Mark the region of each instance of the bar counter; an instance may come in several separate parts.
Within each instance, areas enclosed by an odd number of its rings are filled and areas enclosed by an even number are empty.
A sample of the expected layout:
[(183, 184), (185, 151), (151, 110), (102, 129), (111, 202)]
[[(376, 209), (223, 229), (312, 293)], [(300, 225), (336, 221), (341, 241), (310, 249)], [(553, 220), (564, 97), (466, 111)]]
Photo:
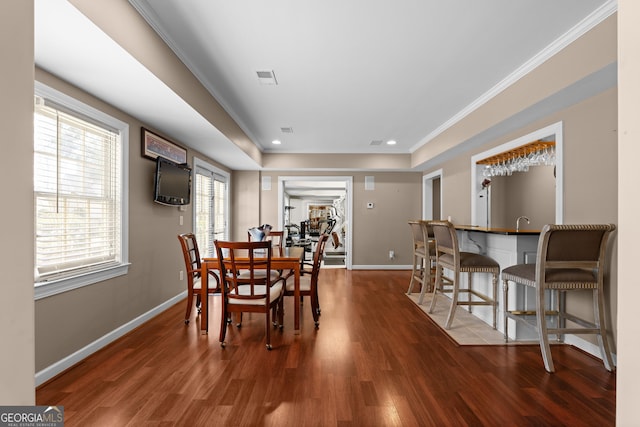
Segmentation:
[(462, 231), (472, 231), (492, 234), (509, 235), (539, 235), (542, 230), (520, 230), (518, 231), (514, 228), (490, 228), (478, 226), (468, 225), (455, 225), (455, 229)]
[[(457, 231), (460, 249), (464, 251), (483, 254), (491, 257), (499, 263), (501, 270), (515, 264), (530, 263), (535, 263), (540, 230), (520, 230), (505, 228), (491, 228), (467, 225), (454, 225)], [(509, 307), (513, 306), (532, 308), (531, 305), (535, 303), (534, 289), (526, 290), (520, 289), (520, 292), (509, 292)], [(535, 339), (535, 334), (522, 325), (510, 323), (509, 332), (511, 339)], [(487, 295), (491, 295), (491, 281), (489, 275), (481, 275), (474, 279), (474, 287)], [(473, 314), (489, 324), (493, 321), (491, 311), (480, 306), (473, 308)], [(501, 292), (497, 294), (498, 306), (498, 330), (503, 333), (504, 303)]]

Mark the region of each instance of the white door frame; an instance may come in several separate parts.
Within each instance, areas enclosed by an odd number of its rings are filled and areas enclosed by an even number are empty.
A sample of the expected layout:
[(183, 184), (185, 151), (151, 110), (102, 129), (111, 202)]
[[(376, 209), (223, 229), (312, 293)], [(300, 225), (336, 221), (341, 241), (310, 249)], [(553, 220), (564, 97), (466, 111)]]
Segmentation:
[(441, 213), (445, 211), (443, 209), (442, 173), (443, 173), (442, 169), (439, 169), (423, 176), (422, 182), (423, 192), (423, 200), (422, 219), (427, 220), (440, 219), (442, 218), (433, 218), (433, 180), (440, 178), (440, 207)]
[(346, 195), (346, 214), (347, 220), (345, 250), (345, 265), (348, 270), (352, 269), (352, 254), (353, 206), (353, 176), (278, 176), (278, 219), (279, 229), (284, 229), (284, 189), (286, 181), (341, 181), (345, 183)]

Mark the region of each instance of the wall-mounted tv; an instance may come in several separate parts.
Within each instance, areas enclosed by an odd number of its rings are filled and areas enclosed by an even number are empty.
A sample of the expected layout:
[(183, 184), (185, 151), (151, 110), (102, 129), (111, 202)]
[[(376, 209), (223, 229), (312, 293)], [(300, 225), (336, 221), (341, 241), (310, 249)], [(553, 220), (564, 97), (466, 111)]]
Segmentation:
[(190, 203), (191, 183), (191, 168), (186, 164), (178, 164), (159, 156), (156, 160), (156, 166), (154, 192), (154, 201), (161, 204), (173, 206), (187, 205)]

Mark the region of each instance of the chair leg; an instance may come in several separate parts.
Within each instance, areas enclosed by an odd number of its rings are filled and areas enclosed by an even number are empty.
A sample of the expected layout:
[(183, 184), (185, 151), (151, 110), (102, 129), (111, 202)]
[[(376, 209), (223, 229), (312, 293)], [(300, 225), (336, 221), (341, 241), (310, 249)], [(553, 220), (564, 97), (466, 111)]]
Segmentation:
[(227, 320), (228, 314), (227, 308), (224, 300), (224, 296), (223, 295), (222, 306), (221, 320), (220, 335), (219, 340), (222, 347), (225, 347), (226, 345), (225, 341), (227, 329), (227, 324), (228, 324)]
[(507, 315), (508, 313), (508, 288), (509, 284), (507, 279), (503, 279), (503, 311), (504, 317), (503, 315), (504, 327), (504, 339), (506, 344), (509, 340), (508, 329), (508, 319)]
[(237, 321), (236, 327), (240, 328), (242, 326), (242, 322), (243, 314), (242, 312), (238, 312), (236, 315)]
[(428, 312), (432, 314), (435, 308), (437, 294), (440, 289), (442, 285), (442, 276), (443, 272), (441, 267), (440, 266), (436, 266), (436, 276), (432, 294), (432, 298), (430, 306)]
[(313, 291), (310, 296), (311, 302), (311, 307), (313, 319), (314, 319), (315, 327), (318, 328), (319, 324), (319, 308), (317, 298), (317, 294)]
[(284, 324), (284, 296), (281, 296), (278, 303), (278, 319), (279, 327), (282, 331)]
[[(450, 329), (451, 325), (453, 321), (458, 304), (459, 285), (460, 279), (460, 271), (454, 271), (453, 276), (454, 281), (453, 282), (453, 287), (451, 301), (451, 305), (445, 326), (445, 329)], [(471, 276), (469, 272), (469, 278), (471, 281)]]
[(427, 289), (431, 284), (431, 263), (430, 259), (425, 259), (425, 265), (423, 277), (423, 281), (420, 293), (418, 300), (418, 304), (421, 305), (423, 304), (424, 296)]
[(493, 317), (493, 330), (497, 329), (497, 317), (498, 299), (497, 295), (498, 289), (498, 274), (493, 272), (492, 276), (493, 294), (492, 293), (493, 303), (492, 307)]
[[(473, 283), (473, 273), (468, 271), (467, 275), (468, 283), (468, 287), (467, 298), (469, 303), (471, 303), (472, 299), (472, 295)], [(473, 312), (473, 305), (469, 304), (468, 305), (468, 312), (471, 313)]]
[(593, 291), (595, 320), (596, 327), (599, 328), (600, 332), (598, 336), (598, 342), (605, 367), (608, 371), (612, 372), (615, 368), (610, 350), (610, 348), (604, 321), (605, 317), (604, 310), (604, 297), (601, 289), (596, 289)]
[(193, 303), (193, 293), (192, 291), (188, 291), (187, 304), (184, 322), (186, 323), (184, 324), (188, 324), (190, 320), (190, 315)]
[(413, 258), (413, 265), (412, 269), (411, 278), (409, 286), (407, 293), (409, 295), (411, 295), (413, 291), (414, 282), (417, 269), (417, 260), (418, 258), (414, 253)]
[(200, 314), (201, 314), (201, 298), (200, 293), (199, 291), (196, 295), (196, 303), (197, 313)]
[(541, 352), (546, 370), (551, 373), (555, 371), (549, 344), (546, 316), (545, 298), (544, 288), (539, 286), (536, 290), (536, 314), (539, 337)]
[(266, 318), (266, 346), (267, 350), (271, 350), (272, 349), (271, 342), (271, 324), (270, 320), (271, 309), (267, 309), (265, 314)]

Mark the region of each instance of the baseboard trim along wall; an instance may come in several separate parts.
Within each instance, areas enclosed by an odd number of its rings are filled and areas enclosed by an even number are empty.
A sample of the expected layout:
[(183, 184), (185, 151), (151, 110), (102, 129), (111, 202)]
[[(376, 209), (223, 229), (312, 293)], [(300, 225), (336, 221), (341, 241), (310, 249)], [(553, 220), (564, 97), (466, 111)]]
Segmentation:
[(57, 362), (36, 373), (35, 378), (35, 385), (39, 386), (80, 362), (87, 357), (111, 343), (177, 303), (186, 298), (188, 292), (185, 291), (125, 324)]
[(412, 271), (412, 265), (352, 265), (351, 269), (354, 270), (407, 270)]

